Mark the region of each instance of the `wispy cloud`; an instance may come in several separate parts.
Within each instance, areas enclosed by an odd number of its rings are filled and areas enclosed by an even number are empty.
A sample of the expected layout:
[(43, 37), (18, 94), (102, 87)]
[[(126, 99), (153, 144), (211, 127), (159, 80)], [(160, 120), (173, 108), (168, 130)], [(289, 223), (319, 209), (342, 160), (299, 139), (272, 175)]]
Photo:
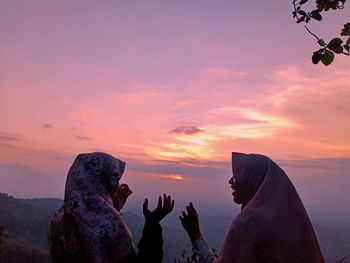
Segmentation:
[(327, 74), (322, 74), (310, 70), (307, 72), (296, 66), (289, 66), (277, 70), (270, 76), (272, 83), (264, 88), (267, 89), (260, 99), (265, 102), (265, 106), (261, 105), (263, 110), (272, 112), (296, 121), (301, 128), (297, 134), (293, 134), (293, 139), (297, 140), (301, 147), (305, 147), (309, 150), (311, 149), (317, 157), (322, 157), (331, 156), (335, 157), (346, 156), (350, 155), (348, 140), (348, 134), (350, 134), (350, 122), (349, 124), (350, 110), (349, 104), (350, 98), (350, 77), (346, 69), (338, 68), (327, 68)]
[(4, 144), (17, 142), (22, 140), (22, 137), (18, 135), (14, 134), (7, 133), (1, 132), (0, 133), (0, 143), (4, 143)]
[[(252, 142), (259, 140), (266, 139), (272, 140), (281, 133), (300, 128), (300, 125), (293, 120), (278, 113), (268, 112), (261, 110), (258, 106), (252, 107), (244, 106), (240, 107), (224, 106), (208, 108), (204, 118), (200, 119), (200, 129), (197, 125), (180, 126), (170, 131), (167, 137), (162, 137), (146, 146), (147, 153), (157, 159), (179, 161), (190, 158), (209, 161), (212, 160), (222, 160), (222, 158), (227, 158), (227, 153), (233, 151), (237, 140), (248, 140)], [(258, 144), (261, 145), (261, 140)]]
[(196, 126), (192, 125), (193, 126), (179, 126), (174, 129), (168, 132), (171, 134), (184, 135), (192, 135), (197, 134), (202, 132), (204, 131)]
[(8, 134), (0, 133), (0, 142), (11, 142), (18, 141), (21, 139), (17, 136)]
[[(335, 103), (339, 102), (340, 97), (347, 98), (350, 94), (348, 87), (350, 81), (350, 77), (347, 70), (337, 69), (327, 69), (327, 74), (315, 75), (314, 72), (304, 72), (301, 67), (293, 66), (287, 66), (279, 69), (273, 72), (270, 77), (272, 84), (268, 87), (266, 87), (265, 97), (266, 102), (270, 101), (272, 106), (281, 109), (288, 110), (292, 110), (292, 107), (296, 108), (299, 107), (304, 110), (319, 104), (325, 104), (332, 101)], [(340, 105), (334, 105), (335, 107)]]
[(53, 127), (53, 125), (47, 123), (47, 124), (42, 125), (41, 128), (45, 130), (52, 129)]
[(90, 137), (78, 135), (74, 137), (77, 139), (83, 141), (89, 141), (92, 139)]

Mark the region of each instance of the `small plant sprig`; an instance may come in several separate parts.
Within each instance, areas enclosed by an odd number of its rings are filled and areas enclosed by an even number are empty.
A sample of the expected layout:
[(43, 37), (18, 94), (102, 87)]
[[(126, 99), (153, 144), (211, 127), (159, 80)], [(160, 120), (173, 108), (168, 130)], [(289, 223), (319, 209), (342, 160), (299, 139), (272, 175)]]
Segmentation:
[(176, 258), (174, 259), (174, 263), (189, 263), (200, 262), (199, 259), (198, 255), (197, 255), (194, 253), (193, 252), (191, 256), (188, 255), (186, 250), (184, 248), (181, 253), (181, 257), (180, 258)]
[[(196, 254), (192, 252), (192, 255), (190, 256), (188, 255), (186, 250), (184, 249), (183, 248), (180, 259), (179, 257), (174, 259), (174, 263), (196, 263), (200, 262), (200, 260), (199, 255)], [(217, 250), (216, 249), (212, 249), (212, 251), (215, 257), (218, 258)]]
[[(330, 65), (333, 61), (336, 54), (341, 54), (345, 55), (350, 56), (350, 23), (346, 23), (340, 33), (341, 36), (345, 38), (343, 41), (340, 37), (336, 37), (327, 43), (322, 39), (312, 32), (308, 27), (304, 25), (304, 26), (308, 32), (317, 39), (317, 43), (322, 47), (313, 53), (312, 60), (313, 64), (318, 64), (320, 61), (326, 66)], [(303, 5), (309, 1), (307, 0), (292, 0), (294, 9), (293, 13), (293, 17), (296, 19), (296, 23), (309, 23), (311, 19), (318, 21), (321, 21), (323, 18), (322, 13), (331, 10), (338, 10), (343, 9), (345, 4), (346, 0), (316, 0), (316, 9), (310, 11), (306, 11), (302, 9)]]

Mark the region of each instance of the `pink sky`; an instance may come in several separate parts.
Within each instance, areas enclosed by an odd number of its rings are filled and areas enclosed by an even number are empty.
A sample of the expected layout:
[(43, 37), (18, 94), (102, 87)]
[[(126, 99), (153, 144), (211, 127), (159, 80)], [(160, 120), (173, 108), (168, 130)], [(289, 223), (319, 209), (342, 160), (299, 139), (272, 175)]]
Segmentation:
[[(325, 189), (312, 187), (314, 181), (334, 184), (327, 196), (339, 195), (339, 188), (350, 180), (344, 177), (350, 166), (350, 91), (349, 58), (336, 55), (335, 62), (328, 67), (312, 65), (310, 56), (318, 45), (301, 25), (296, 25), (291, 16), (291, 1), (240, 1), (228, 1), (129, 1), (125, 2), (65, 1), (54, 2), (42, 1), (0, 1), (0, 191), (23, 197), (62, 196), (67, 171), (75, 156), (80, 152), (105, 151), (128, 162), (125, 179), (135, 191), (134, 199), (169, 191), (175, 198), (204, 199), (209, 197), (218, 201), (231, 200), (230, 191), (226, 183), (230, 176), (230, 155), (232, 151), (262, 153), (282, 162), (299, 189), (302, 197), (317, 205)], [(338, 35), (341, 27), (349, 19), (349, 7), (335, 14), (326, 16), (327, 24), (310, 24), (313, 30), (327, 39)], [(316, 162), (324, 158), (325, 169), (315, 169), (300, 164)], [(184, 180), (174, 180), (175, 176), (181, 176)]]

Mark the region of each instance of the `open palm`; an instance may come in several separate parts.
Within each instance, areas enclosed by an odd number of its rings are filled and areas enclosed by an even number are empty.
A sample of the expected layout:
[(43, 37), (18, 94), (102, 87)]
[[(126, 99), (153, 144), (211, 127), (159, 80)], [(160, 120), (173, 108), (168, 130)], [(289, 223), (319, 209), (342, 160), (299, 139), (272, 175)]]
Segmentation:
[(168, 196), (164, 193), (163, 198), (159, 195), (157, 207), (152, 211), (151, 212), (148, 208), (148, 199), (146, 198), (143, 205), (143, 213), (146, 220), (146, 221), (159, 223), (163, 218), (164, 218), (173, 210), (174, 206), (174, 200), (171, 199), (170, 195)]

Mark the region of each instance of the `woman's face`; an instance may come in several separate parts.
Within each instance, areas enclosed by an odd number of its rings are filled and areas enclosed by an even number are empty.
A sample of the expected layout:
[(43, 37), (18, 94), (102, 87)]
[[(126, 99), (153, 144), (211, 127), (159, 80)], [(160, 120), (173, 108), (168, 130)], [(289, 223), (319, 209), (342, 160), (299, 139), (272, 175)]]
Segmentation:
[(244, 199), (243, 198), (242, 193), (238, 187), (237, 186), (235, 179), (235, 175), (233, 173), (233, 175), (229, 181), (229, 183), (231, 186), (233, 198), (233, 201), (238, 204), (242, 204), (244, 203)]

